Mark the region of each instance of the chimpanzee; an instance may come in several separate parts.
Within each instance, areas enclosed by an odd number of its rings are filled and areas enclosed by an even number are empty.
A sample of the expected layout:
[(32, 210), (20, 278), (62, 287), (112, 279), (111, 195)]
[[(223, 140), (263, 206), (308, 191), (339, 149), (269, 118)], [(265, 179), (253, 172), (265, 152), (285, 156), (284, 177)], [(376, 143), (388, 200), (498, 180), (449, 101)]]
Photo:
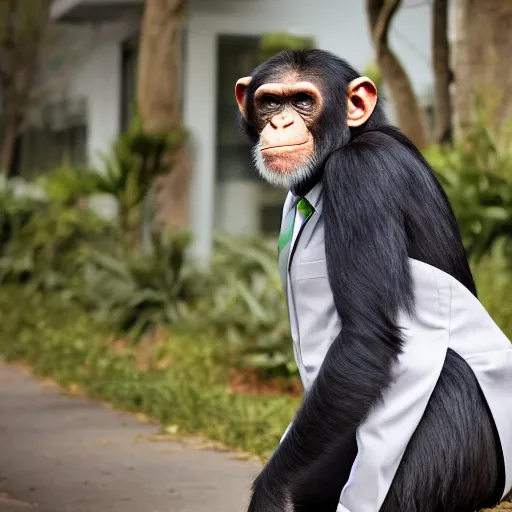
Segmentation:
[(358, 74), (347, 62), (327, 52), (316, 50), (280, 52), (235, 84), (242, 126), (254, 145), (253, 156), (258, 171), (269, 182), (290, 189), (284, 206), (279, 248), (279, 267), (287, 298), (295, 356), (305, 391), (300, 407), (277, 448), (253, 484), (249, 512), (472, 512), (498, 503), (512, 488), (512, 346), (477, 299), (475, 285), (450, 203), (421, 153), (399, 130), (388, 123), (373, 81)]

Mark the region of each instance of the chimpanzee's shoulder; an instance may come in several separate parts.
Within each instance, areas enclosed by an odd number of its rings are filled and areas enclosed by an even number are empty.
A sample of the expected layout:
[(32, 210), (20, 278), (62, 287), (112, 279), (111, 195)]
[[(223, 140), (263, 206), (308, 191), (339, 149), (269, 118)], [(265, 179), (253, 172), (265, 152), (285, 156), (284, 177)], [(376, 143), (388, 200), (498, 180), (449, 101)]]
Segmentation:
[(355, 158), (359, 161), (385, 169), (393, 174), (406, 172), (411, 178), (415, 177), (431, 181), (435, 178), (432, 170), (422, 154), (409, 138), (393, 126), (385, 126), (378, 129), (366, 131), (354, 137), (345, 148), (345, 157), (351, 159)]
[(421, 154), (411, 141), (401, 132), (396, 128), (390, 125), (378, 128), (379, 129), (365, 131), (355, 136), (346, 147), (351, 150), (360, 150), (365, 149), (377, 151), (383, 151), (387, 153), (394, 152), (397, 157), (402, 154), (413, 155), (422, 159)]
[(394, 127), (387, 126), (379, 129), (365, 131), (353, 137), (349, 143), (332, 154), (328, 165), (343, 170), (345, 177), (349, 172), (354, 172), (359, 180), (371, 179), (374, 187), (382, 186), (387, 189), (395, 187), (397, 193), (404, 193), (402, 186), (426, 187), (430, 191), (437, 194), (439, 189), (433, 172), (421, 153), (407, 137)]

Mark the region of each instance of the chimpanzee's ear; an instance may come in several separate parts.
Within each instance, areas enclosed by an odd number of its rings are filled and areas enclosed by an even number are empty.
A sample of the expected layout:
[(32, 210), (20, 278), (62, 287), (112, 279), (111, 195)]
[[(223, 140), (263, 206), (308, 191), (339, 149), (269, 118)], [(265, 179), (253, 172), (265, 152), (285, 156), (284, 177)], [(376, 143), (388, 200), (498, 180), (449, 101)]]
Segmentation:
[(348, 99), (347, 114), (347, 125), (352, 128), (361, 126), (369, 119), (376, 105), (378, 96), (377, 89), (374, 83), (368, 77), (360, 77), (349, 83), (347, 90)]
[(239, 79), (236, 84), (235, 91), (236, 98), (239, 109), (244, 119), (246, 118), (245, 105), (246, 95), (247, 89), (253, 77), (247, 76), (249, 77), (244, 77)]

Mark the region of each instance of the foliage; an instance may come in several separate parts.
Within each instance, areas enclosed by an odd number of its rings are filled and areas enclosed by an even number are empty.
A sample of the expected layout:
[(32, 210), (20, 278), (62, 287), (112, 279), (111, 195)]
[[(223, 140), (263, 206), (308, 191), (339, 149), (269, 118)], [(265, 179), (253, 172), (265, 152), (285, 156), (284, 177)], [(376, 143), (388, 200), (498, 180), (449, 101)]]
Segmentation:
[(314, 49), (315, 45), (314, 39), (309, 37), (301, 37), (291, 34), (277, 32), (279, 33), (268, 33), (263, 35), (260, 39), (259, 46), (258, 61), (261, 63), (267, 60), (274, 55), (284, 50)]
[(384, 82), (382, 73), (377, 63), (372, 61), (373, 62), (368, 63), (363, 71), (362, 76), (365, 76), (371, 79), (377, 88), (380, 97), (383, 97), (383, 90)]
[(277, 257), (276, 244), (260, 240), (219, 235), (216, 237), (209, 283), (209, 294), (197, 305), (195, 324), (198, 329), (211, 331), (215, 336), (226, 340), (237, 357), (236, 363), (240, 366), (261, 369), (266, 374), (294, 374), (296, 370), (289, 330), (288, 314), (276, 263)]
[(99, 191), (111, 194), (118, 199), (123, 212), (128, 212), (140, 203), (147, 193), (152, 183), (156, 177), (168, 171), (168, 167), (164, 161), (165, 153), (181, 140), (182, 135), (176, 132), (156, 133), (150, 133), (144, 132), (140, 118), (134, 117), (127, 131), (120, 135), (119, 139), (114, 143), (111, 155), (104, 157), (105, 168), (104, 172), (96, 171), (95, 176), (97, 180)]
[[(44, 185), (30, 184), (20, 179), (7, 179), (1, 175), (0, 183), (0, 283), (11, 282), (29, 283), (36, 288), (46, 289), (51, 288), (68, 289), (77, 277), (78, 270), (84, 259), (93, 247), (105, 247), (114, 242), (113, 229), (108, 223), (104, 222), (91, 212), (67, 205), (70, 194), (64, 191), (52, 195), (55, 188), (49, 187), (50, 194), (46, 193)], [(61, 203), (54, 200), (58, 195), (65, 202)]]
[(509, 257), (505, 255), (503, 248), (504, 244), (503, 242), (497, 243), (494, 248), (477, 263), (473, 263), (472, 268), (477, 287), (479, 299), (485, 307), (492, 318), (512, 342), (512, 302), (511, 298), (512, 282), (512, 273), (510, 267), (510, 261)]
[(39, 208), (19, 230), (18, 234), (6, 247), (0, 260), (0, 282), (13, 282), (30, 283), (33, 287), (43, 289), (69, 289), (78, 277), (78, 269), (96, 244), (103, 245), (110, 240), (112, 229), (92, 213), (74, 208), (63, 209), (51, 204)]
[[(276, 243), (226, 236), (217, 236), (212, 266), (208, 274), (200, 272), (185, 258), (190, 236), (184, 233), (167, 238), (154, 237), (152, 251), (126, 249), (116, 226), (101, 220), (92, 213), (67, 204), (79, 189), (73, 180), (64, 179), (59, 183), (70, 183), (70, 194), (53, 185), (54, 197), (60, 197), (64, 203), (42, 201), (33, 207), (19, 232), (5, 247), (0, 259), (0, 281), (25, 283), (42, 290), (61, 290), (68, 299), (73, 299), (106, 327), (117, 332), (127, 333), (136, 340), (157, 326), (184, 324), (191, 333), (207, 332), (226, 341), (226, 356), (235, 366), (259, 368), (265, 375), (288, 375), (296, 373), (286, 307), (276, 263)], [(68, 171), (54, 174), (66, 176)]]
[(119, 208), (120, 229), (127, 235), (126, 240), (132, 246), (138, 244), (137, 235), (140, 219), (140, 205), (150, 190), (156, 178), (169, 170), (168, 162), (170, 152), (182, 141), (186, 134), (179, 131), (152, 133), (144, 131), (139, 117), (134, 117), (128, 129), (114, 142), (111, 153), (103, 157), (104, 167), (99, 169), (91, 169), (68, 167), (61, 167), (39, 178), (37, 182), (44, 191), (49, 201), (68, 206), (76, 205), (80, 200), (98, 194), (109, 196), (115, 200)]
[(44, 195), (38, 188), (30, 187), (24, 180), (16, 179), (12, 179), (8, 180), (4, 174), (0, 174), (0, 256), (4, 252), (7, 246), (13, 239), (17, 237), (20, 231), (29, 221), (36, 210), (44, 201)]
[(0, 352), (9, 360), (23, 360), (29, 363), (38, 375), (55, 378), (57, 383), (70, 389), (79, 387), (95, 398), (112, 401), (115, 407), (142, 412), (160, 421), (163, 426), (175, 426), (185, 433), (196, 433), (204, 435), (213, 440), (257, 454), (267, 456), (273, 451), (298, 405), (298, 400), (286, 397), (253, 397), (231, 394), (227, 390), (227, 374), (219, 369), (211, 340), (196, 336), (192, 339), (181, 333), (166, 336), (159, 342), (150, 343), (144, 361), (141, 361), (141, 349), (107, 339), (107, 335), (82, 311), (53, 294), (31, 293), (21, 287), (9, 286), (0, 290), (0, 321), (3, 327), (0, 333)]
[(489, 252), (499, 240), (507, 241), (504, 247), (510, 261), (512, 254), (512, 168), (512, 138), (491, 132), (483, 114), (468, 135), (453, 147), (433, 147), (425, 154), (437, 174), (454, 208), (468, 254), (478, 259)]
[(76, 291), (76, 298), (84, 307), (95, 313), (97, 319), (114, 331), (128, 332), (137, 340), (149, 330), (160, 325), (173, 325), (181, 321), (186, 315), (188, 309), (198, 297), (199, 277), (185, 261), (185, 250), (189, 241), (188, 234), (182, 233), (166, 239), (155, 235), (153, 242), (153, 250), (148, 252), (136, 251), (126, 251), (120, 248), (111, 253), (92, 251), (84, 267), (83, 278)]
[(44, 192), (48, 201), (57, 203), (68, 206), (74, 205), (81, 199), (91, 195), (100, 191), (97, 174), (93, 172), (89, 169), (66, 166), (62, 166), (38, 178), (36, 182)]

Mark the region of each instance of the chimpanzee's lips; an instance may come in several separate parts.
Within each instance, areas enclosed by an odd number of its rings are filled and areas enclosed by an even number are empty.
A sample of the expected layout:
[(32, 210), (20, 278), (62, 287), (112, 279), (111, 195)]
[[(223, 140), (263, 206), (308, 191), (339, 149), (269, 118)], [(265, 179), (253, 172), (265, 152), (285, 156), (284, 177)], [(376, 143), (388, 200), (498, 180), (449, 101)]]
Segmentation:
[(285, 149), (299, 147), (304, 145), (308, 143), (309, 139), (305, 141), (300, 143), (294, 144), (274, 145), (272, 146), (266, 146), (261, 148), (261, 151), (264, 151), (274, 149)]

